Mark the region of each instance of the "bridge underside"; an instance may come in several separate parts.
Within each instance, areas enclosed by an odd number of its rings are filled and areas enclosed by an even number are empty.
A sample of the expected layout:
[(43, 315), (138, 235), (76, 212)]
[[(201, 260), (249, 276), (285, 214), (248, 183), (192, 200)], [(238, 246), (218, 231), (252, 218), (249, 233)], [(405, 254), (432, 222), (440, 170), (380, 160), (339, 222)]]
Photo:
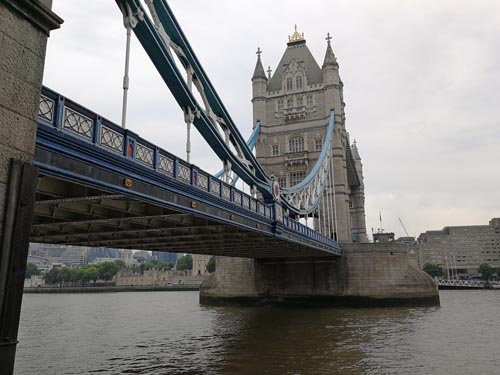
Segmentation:
[[(288, 242), (270, 235), (240, 228), (209, 218), (197, 216), (192, 213), (141, 200), (122, 194), (114, 194), (104, 190), (40, 173), (30, 241), (35, 242), (97, 247), (191, 253), (254, 258), (320, 256), (331, 255), (323, 251), (315, 250), (302, 244)], [(190, 206), (194, 202), (187, 202)], [(223, 217), (224, 213), (218, 215)]]

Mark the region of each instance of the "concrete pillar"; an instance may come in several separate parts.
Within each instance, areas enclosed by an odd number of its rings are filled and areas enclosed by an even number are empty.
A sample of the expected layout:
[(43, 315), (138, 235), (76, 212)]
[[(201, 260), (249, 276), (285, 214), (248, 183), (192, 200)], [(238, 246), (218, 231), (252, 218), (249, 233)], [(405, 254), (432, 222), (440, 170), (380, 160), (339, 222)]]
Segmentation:
[(36, 121), (39, 104), (47, 40), (50, 30), (58, 28), (63, 21), (50, 10), (52, 0), (0, 0), (0, 242), (2, 246), (0, 258), (0, 366), (2, 374), (12, 374), (13, 370), (24, 275), (27, 256), (29, 232), (33, 204), (36, 172), (30, 165), (33, 159), (35, 147)]

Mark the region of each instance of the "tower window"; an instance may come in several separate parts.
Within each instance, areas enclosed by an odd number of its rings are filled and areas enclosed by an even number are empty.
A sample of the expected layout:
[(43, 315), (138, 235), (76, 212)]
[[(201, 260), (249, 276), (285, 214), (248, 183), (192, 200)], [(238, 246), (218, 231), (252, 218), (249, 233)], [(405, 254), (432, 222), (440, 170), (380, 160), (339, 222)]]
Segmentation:
[(293, 88), (293, 82), (292, 78), (287, 78), (286, 81), (286, 86), (287, 90), (292, 90)]
[(302, 107), (303, 105), (303, 98), (304, 97), (300, 96), (298, 97), (297, 98), (297, 107)]
[(279, 145), (277, 144), (272, 144), (271, 148), (271, 152), (272, 156), (279, 156), (280, 152), (279, 154)]
[(290, 98), (288, 99), (287, 100), (287, 108), (289, 109), (293, 108), (293, 100), (294, 99)]
[(316, 138), (315, 140), (314, 147), (315, 151), (321, 151), (323, 143), (321, 138)]
[(282, 112), (283, 110), (283, 100), (278, 100), (277, 105), (277, 110), (278, 112)]
[(297, 89), (301, 89), (303, 86), (303, 81), (302, 76), (297, 76), (296, 79), (296, 87)]
[(290, 172), (289, 176), (290, 186), (293, 186), (299, 183), (304, 180), (305, 176), (305, 171), (298, 171), (296, 172)]
[(307, 107), (313, 107), (313, 97), (312, 95), (308, 95), (307, 98)]
[(304, 151), (304, 140), (302, 137), (298, 136), (290, 138), (289, 143), (289, 151), (292, 152), (300, 152)]

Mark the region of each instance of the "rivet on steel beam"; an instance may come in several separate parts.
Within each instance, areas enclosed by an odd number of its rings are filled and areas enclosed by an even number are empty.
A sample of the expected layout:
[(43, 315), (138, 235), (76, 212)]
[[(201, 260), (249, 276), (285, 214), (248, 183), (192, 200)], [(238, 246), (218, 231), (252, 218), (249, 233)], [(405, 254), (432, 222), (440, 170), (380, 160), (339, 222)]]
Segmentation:
[(197, 204), (197, 202), (193, 201), (191, 201), (191, 208), (196, 208)]
[(123, 186), (127, 188), (131, 188), (132, 186), (132, 180), (128, 178), (124, 178), (123, 181)]

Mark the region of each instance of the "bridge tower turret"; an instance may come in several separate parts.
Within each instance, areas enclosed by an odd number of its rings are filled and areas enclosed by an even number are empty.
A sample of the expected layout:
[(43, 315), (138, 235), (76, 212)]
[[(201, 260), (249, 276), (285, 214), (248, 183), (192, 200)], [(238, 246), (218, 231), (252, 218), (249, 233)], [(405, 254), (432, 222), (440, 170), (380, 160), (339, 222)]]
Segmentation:
[(358, 176), (360, 181), (360, 185), (352, 189), (352, 202), (351, 207), (352, 229), (353, 235), (357, 235), (359, 242), (368, 242), (368, 239), (366, 231), (365, 204), (364, 185), (363, 169), (362, 162), (357, 146), (356, 140), (355, 139), (351, 147), (352, 155), (354, 159)]
[(254, 127), (257, 121), (265, 122), (266, 108), (266, 103), (265, 96), (267, 92), (267, 84), (268, 80), (265, 73), (261, 60), (261, 53), (260, 46), (256, 52), (258, 57), (252, 78), (252, 87), (253, 119), (253, 125)]
[(346, 146), (348, 145), (345, 124), (345, 114), (344, 110), (345, 104), (343, 98), (343, 84), (339, 74), (339, 65), (335, 55), (331, 46), (331, 35), (328, 33), (326, 38), (327, 42), (327, 47), (324, 60), (322, 67), (324, 90), (323, 92), (326, 112), (335, 109), (335, 131), (333, 149), (333, 164), (334, 186), (329, 185), (326, 190), (326, 199), (331, 199), (330, 195), (334, 194), (336, 227), (336, 234), (339, 241), (344, 242), (349, 242), (357, 237), (352, 237), (351, 228), (351, 220), (349, 207), (352, 205), (351, 201), (348, 177)]

